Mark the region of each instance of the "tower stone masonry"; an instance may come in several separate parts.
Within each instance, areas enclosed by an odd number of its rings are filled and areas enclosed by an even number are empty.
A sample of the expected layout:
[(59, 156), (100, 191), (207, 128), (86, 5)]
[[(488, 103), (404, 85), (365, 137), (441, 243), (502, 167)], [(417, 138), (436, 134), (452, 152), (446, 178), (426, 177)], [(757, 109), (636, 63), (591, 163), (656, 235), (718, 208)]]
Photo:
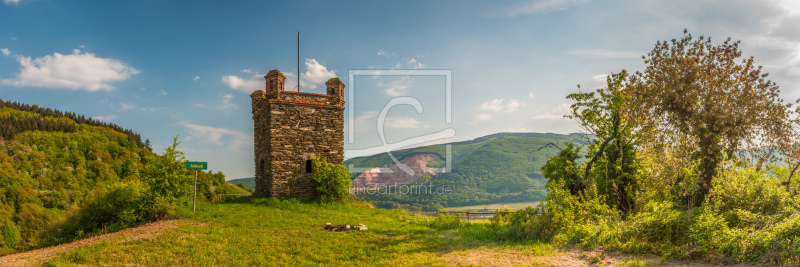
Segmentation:
[(256, 193), (263, 196), (283, 198), (318, 198), (314, 182), (311, 178), (313, 171), (311, 157), (326, 157), (329, 164), (342, 164), (344, 139), (343, 129), (344, 103), (343, 91), (345, 86), (337, 77), (326, 81), (327, 95), (320, 94), (286, 91), (284, 87), (286, 78), (279, 70), (272, 70), (265, 77), (266, 81), (265, 90), (256, 90), (251, 95), (254, 126), (255, 173)]

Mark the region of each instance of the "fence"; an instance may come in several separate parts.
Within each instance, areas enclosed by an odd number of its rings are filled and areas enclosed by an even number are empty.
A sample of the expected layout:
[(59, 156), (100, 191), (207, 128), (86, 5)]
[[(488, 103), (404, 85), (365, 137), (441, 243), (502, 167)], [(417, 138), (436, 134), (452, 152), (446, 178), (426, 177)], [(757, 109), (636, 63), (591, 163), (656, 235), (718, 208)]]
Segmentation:
[(211, 201), (213, 203), (223, 202), (226, 198), (225, 196), (236, 196), (240, 197), (242, 196), (246, 196), (247, 194), (242, 193), (240, 194), (220, 194), (202, 195)]
[(453, 217), (457, 217), (461, 219), (466, 221), (481, 220), (489, 220), (493, 218), (497, 214), (506, 214), (515, 212), (514, 210), (500, 209), (470, 209), (457, 211), (437, 210), (405, 209), (405, 211), (410, 213), (419, 214), (430, 217), (437, 217), (441, 214), (446, 214)]

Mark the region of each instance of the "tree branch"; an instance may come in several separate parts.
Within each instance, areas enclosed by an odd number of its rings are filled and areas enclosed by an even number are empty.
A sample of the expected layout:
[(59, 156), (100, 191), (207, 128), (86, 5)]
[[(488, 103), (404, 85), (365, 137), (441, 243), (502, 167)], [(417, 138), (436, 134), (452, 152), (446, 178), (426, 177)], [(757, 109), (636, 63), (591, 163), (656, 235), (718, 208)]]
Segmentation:
[(612, 130), (612, 135), (607, 138), (601, 145), (600, 147), (593, 157), (587, 164), (584, 174), (584, 179), (587, 179), (592, 165), (603, 153), (605, 148), (609, 142), (616, 138), (618, 132), (618, 128), (620, 123), (619, 112), (617, 111), (613, 113)]

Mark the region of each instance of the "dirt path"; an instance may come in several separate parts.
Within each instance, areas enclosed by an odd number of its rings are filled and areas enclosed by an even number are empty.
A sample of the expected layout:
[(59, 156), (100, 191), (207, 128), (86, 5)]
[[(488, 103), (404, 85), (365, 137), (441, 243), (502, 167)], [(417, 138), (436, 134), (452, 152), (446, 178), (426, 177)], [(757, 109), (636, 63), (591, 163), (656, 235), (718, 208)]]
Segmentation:
[(94, 244), (101, 241), (117, 237), (123, 238), (127, 241), (149, 237), (161, 234), (163, 229), (174, 228), (187, 222), (180, 220), (164, 220), (150, 223), (133, 228), (126, 229), (116, 232), (88, 238), (56, 246), (39, 249), (0, 257), (0, 266), (26, 266), (39, 265), (56, 256), (72, 248)]
[(637, 255), (623, 254), (612, 251), (607, 251), (601, 247), (591, 249), (576, 247), (568, 247), (545, 251), (527, 251), (515, 249), (495, 248), (481, 248), (464, 251), (456, 251), (441, 256), (444, 262), (450, 265), (465, 266), (568, 266), (572, 267), (585, 266), (664, 266), (673, 267), (684, 266), (695, 267), (728, 266), (742, 267), (754, 265), (742, 264), (735, 264), (710, 260), (701, 260), (697, 261), (673, 259), (663, 259), (654, 255)]

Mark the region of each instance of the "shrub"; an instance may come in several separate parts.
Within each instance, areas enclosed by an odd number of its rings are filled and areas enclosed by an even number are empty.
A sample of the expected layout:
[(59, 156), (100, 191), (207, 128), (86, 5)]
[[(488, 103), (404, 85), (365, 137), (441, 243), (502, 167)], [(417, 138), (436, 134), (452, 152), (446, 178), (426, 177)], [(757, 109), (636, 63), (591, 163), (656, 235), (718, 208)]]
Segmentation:
[(11, 249), (15, 248), (21, 239), (20, 232), (14, 224), (10, 222), (6, 222), (0, 226), (0, 248), (4, 247)]
[(76, 238), (80, 238), (85, 234), (96, 232), (100, 230), (108, 230), (112, 231), (141, 224), (154, 218), (154, 212), (147, 207), (146, 203), (153, 200), (148, 197), (148, 187), (143, 183), (135, 180), (129, 182), (112, 185), (107, 190), (96, 188), (83, 204), (80, 210), (69, 219), (64, 228), (67, 239)]
[(497, 213), (491, 222), (490, 227), (500, 240), (546, 240), (550, 238), (550, 227), (548, 227), (546, 218), (543, 218), (544, 210), (543, 204), (539, 204), (536, 208), (528, 207), (526, 209), (518, 210), (512, 213)]
[(448, 213), (439, 213), (437, 217), (430, 222), (429, 227), (436, 229), (444, 230), (455, 229), (460, 227), (465, 223), (457, 216), (452, 216)]
[(778, 182), (780, 177), (774, 177), (766, 172), (750, 169), (732, 169), (726, 171), (714, 181), (708, 201), (699, 212), (689, 230), (690, 237), (697, 245), (697, 249), (705, 255), (720, 254), (737, 261), (764, 261), (792, 265), (800, 264), (800, 216), (797, 212), (797, 203)]
[(630, 218), (625, 224), (623, 232), (623, 236), (628, 238), (629, 242), (625, 246), (627, 249), (635, 251), (641, 249), (658, 253), (664, 256), (678, 256), (687, 252), (687, 247), (682, 245), (689, 243), (688, 232), (689, 224), (688, 217), (685, 212), (674, 210), (671, 202), (650, 202), (643, 207), (643, 211)]
[(350, 177), (351, 175), (348, 169), (344, 165), (336, 164), (328, 164), (326, 158), (313, 157), (312, 161), (314, 173), (312, 178), (316, 183), (316, 187), (319, 199), (322, 203), (339, 202), (344, 202), (350, 195), (349, 187), (351, 182)]
[(145, 173), (145, 180), (149, 187), (150, 194), (158, 199), (157, 203), (174, 204), (187, 203), (191, 200), (193, 184), (193, 178), (186, 173), (184, 162), (184, 153), (175, 148), (181, 143), (177, 141), (177, 137), (175, 137), (172, 146), (167, 148), (163, 156), (147, 156), (147, 163)]

